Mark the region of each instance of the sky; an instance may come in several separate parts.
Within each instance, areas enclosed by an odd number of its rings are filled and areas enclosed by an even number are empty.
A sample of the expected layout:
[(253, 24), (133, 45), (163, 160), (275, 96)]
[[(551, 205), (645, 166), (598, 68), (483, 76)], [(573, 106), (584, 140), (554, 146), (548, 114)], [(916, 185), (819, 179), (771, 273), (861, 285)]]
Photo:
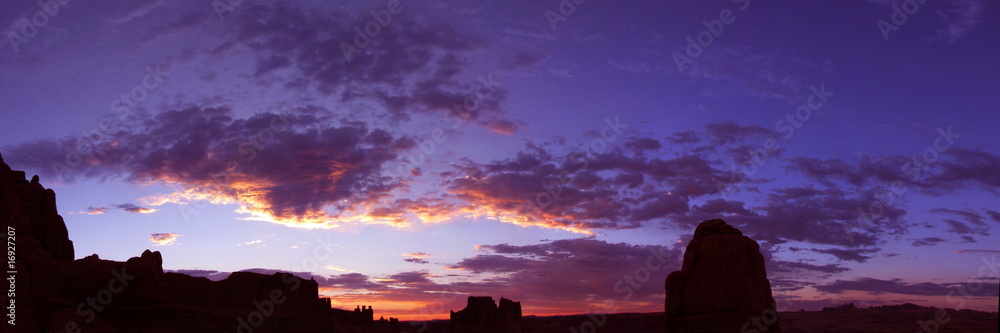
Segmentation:
[(162, 252), (165, 270), (222, 280), (232, 271), (288, 271), (317, 281), (321, 293), (340, 309), (372, 304), (377, 314), (408, 319), (447, 318), (448, 311), (461, 309), (469, 295), (519, 300), (526, 315), (663, 311), (665, 275), (677, 269), (698, 222), (721, 217), (760, 244), (779, 311), (815, 310), (848, 302), (863, 306), (905, 303), (996, 312), (998, 289), (1000, 154), (995, 126), (1000, 122), (996, 92), (1000, 85), (1000, 5), (986, 0), (919, 1), (865, 0), (835, 1), (421, 1), (17, 1), (0, 4), (0, 154), (12, 168), (41, 176), (41, 184), (54, 189), (79, 259), (92, 254), (123, 261), (148, 249)]

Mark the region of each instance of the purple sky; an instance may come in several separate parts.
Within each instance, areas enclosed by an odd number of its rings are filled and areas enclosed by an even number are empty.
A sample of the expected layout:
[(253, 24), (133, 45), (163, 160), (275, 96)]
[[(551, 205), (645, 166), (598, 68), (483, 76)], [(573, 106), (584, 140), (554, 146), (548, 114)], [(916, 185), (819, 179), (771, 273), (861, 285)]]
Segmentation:
[(314, 277), (339, 308), (371, 303), (382, 314), (407, 318), (441, 318), (463, 306), (466, 295), (502, 296), (522, 302), (526, 314), (662, 311), (664, 277), (677, 268), (694, 226), (704, 219), (723, 218), (762, 244), (771, 283), (782, 310), (812, 309), (852, 301), (870, 305), (908, 302), (943, 307), (996, 311), (1000, 168), (997, 133), (1000, 79), (1000, 6), (985, 0), (929, 1), (915, 8), (901, 1), (632, 1), (628, 5), (605, 1), (357, 1), (243, 1), (232, 7), (225, 1), (51, 1), (49, 6), (21, 0), (0, 4), (0, 23), (5, 30), (0, 53), (0, 153), (13, 168), (41, 175), (42, 183), (55, 189), (78, 255), (124, 260), (149, 248), (163, 252), (165, 269), (218, 278), (236, 270), (291, 271)]

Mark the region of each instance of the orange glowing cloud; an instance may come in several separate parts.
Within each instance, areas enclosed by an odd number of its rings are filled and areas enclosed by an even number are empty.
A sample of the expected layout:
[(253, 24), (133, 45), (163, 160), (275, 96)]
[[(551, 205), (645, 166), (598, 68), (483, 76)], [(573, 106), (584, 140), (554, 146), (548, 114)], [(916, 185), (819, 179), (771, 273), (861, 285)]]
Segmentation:
[(150, 235), (150, 241), (154, 243), (155, 245), (160, 246), (166, 246), (175, 244), (177, 240), (181, 235), (174, 233), (155, 233)]
[(152, 213), (158, 211), (158, 210), (150, 208), (142, 207), (129, 203), (121, 204), (115, 206), (121, 209), (126, 212), (140, 214), (147, 214)]

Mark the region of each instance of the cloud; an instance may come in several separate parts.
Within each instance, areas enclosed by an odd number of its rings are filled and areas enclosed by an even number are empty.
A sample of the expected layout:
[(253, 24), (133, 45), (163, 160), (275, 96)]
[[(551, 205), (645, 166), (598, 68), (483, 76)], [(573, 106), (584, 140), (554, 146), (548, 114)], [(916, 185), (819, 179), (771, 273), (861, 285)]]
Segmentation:
[(164, 246), (171, 245), (175, 244), (177, 240), (181, 235), (174, 233), (155, 233), (150, 235), (150, 241), (154, 243), (158, 246)]
[(980, 188), (991, 191), (1000, 186), (1000, 176), (991, 171), (1000, 168), (1000, 156), (981, 150), (971, 150), (954, 146), (941, 153), (941, 158), (933, 163), (923, 164), (914, 164), (915, 156), (891, 155), (875, 156), (863, 155), (855, 161), (848, 161), (840, 158), (824, 159), (801, 157), (791, 157), (785, 169), (800, 173), (827, 186), (831, 186), (841, 182), (856, 186), (888, 186), (895, 182), (901, 182), (903, 191), (914, 189), (928, 195), (940, 195), (952, 193), (965, 188)]
[(243, 243), (239, 243), (235, 245), (238, 246), (245, 246), (261, 244), (261, 245), (256, 246), (259, 247), (263, 246), (262, 241), (263, 240), (254, 240), (252, 241), (248, 241)]
[(165, 272), (183, 274), (195, 277), (204, 277), (210, 279), (208, 280), (217, 281), (222, 280), (228, 277), (232, 273), (228, 272), (221, 272), (214, 270), (185, 269), (179, 270), (164, 270)]
[(930, 212), (961, 217), (964, 222), (949, 218), (943, 220), (949, 227), (948, 231), (956, 234), (963, 235), (973, 234), (987, 236), (989, 235), (989, 229), (986, 222), (984, 221), (985, 217), (977, 212), (970, 209), (959, 210), (946, 208), (939, 208), (935, 209), (931, 209)]
[(945, 242), (945, 240), (938, 237), (927, 237), (925, 238), (915, 239), (912, 244), (914, 246), (931, 246), (936, 245), (941, 242)]
[(95, 207), (92, 206), (88, 207), (84, 213), (84, 214), (91, 215), (98, 215), (105, 214), (109, 211), (109, 207)]
[[(662, 149), (671, 149), (657, 139), (637, 136), (610, 143), (600, 149), (587, 146), (572, 148), (563, 142), (538, 144), (530, 142), (513, 157), (482, 163), (464, 159), (453, 165), (453, 171), (442, 173), (449, 196), (465, 203), (462, 208), (482, 216), (495, 217), (503, 221), (524, 226), (538, 226), (587, 233), (594, 229), (623, 229), (636, 228), (648, 223), (665, 223), (672, 217), (685, 216), (691, 209), (688, 201), (693, 198), (719, 194), (723, 188), (744, 182), (753, 184), (755, 180), (733, 177), (733, 173), (722, 169), (724, 161), (734, 164), (745, 156), (744, 150), (716, 149), (727, 145), (748, 147), (744, 144), (776, 136), (775, 132), (756, 126), (745, 126), (726, 122), (706, 125), (703, 129), (690, 134), (706, 141), (694, 151), (686, 148), (680, 153), (652, 153)], [(611, 133), (606, 127), (603, 133)]]
[(325, 8), (308, 8), (285, 3), (271, 4), (243, 4), (227, 24), (227, 39), (210, 52), (212, 56), (224, 58), (249, 55), (254, 63), (252, 78), (262, 86), (282, 85), (285, 89), (316, 92), (331, 97), (344, 106), (359, 105), (377, 106), (382, 118), (397, 122), (409, 120), (414, 115), (438, 115), (452, 117), (479, 124), (496, 133), (509, 134), (517, 130), (518, 124), (506, 118), (500, 106), (506, 95), (505, 90), (486, 73), (479, 74), (483, 79), (465, 83), (462, 75), (471, 62), (470, 56), (490, 49), (487, 39), (477, 35), (478, 29), (469, 29), (467, 21), (460, 25), (450, 17), (421, 6), (403, 5), (403, 14), (392, 15), (390, 24), (381, 29), (377, 36), (363, 40), (357, 39), (354, 27), (363, 27), (371, 18), (372, 4), (329, 6)]
[(944, 193), (950, 193), (956, 190), (971, 187), (977, 187), (994, 193), (996, 188), (1000, 188), (1000, 175), (995, 170), (1000, 169), (1000, 156), (981, 150), (971, 150), (961, 147), (953, 146), (942, 154), (951, 158), (931, 164), (934, 171), (928, 175), (921, 185), (926, 188), (939, 190)]
[(123, 13), (118, 17), (113, 18), (111, 21), (116, 25), (128, 23), (138, 18), (140, 18), (148, 14), (154, 10), (166, 4), (167, 2), (163, 0), (156, 0), (154, 1), (137, 1), (133, 3), (129, 3), (126, 7), (127, 12)]
[(409, 258), (404, 259), (404, 261), (408, 262), (421, 264), (425, 264), (429, 263), (425, 258), (431, 257), (432, 255), (422, 252), (407, 252), (402, 255)]
[(995, 222), (1000, 222), (1000, 212), (995, 211), (991, 210), (987, 210), (985, 211), (988, 217)]
[(878, 252), (880, 249), (876, 248), (868, 249), (858, 248), (860, 249), (842, 249), (838, 248), (822, 249), (818, 249), (814, 248), (810, 249), (790, 248), (792, 251), (806, 250), (818, 253), (829, 254), (843, 261), (854, 261), (862, 263), (873, 257), (865, 255), (866, 254)]
[(428, 278), (430, 274), (426, 272), (404, 272), (400, 273), (394, 274), (389, 277), (393, 282), (406, 284), (425, 283), (432, 283)]
[(798, 261), (774, 261), (769, 271), (776, 272), (774, 273), (781, 272), (786, 273), (804, 271), (811, 271), (831, 274), (840, 273), (847, 271), (847, 268), (834, 264), (819, 265)]
[[(945, 27), (936, 29), (933, 35), (927, 38), (928, 41), (943, 41), (949, 45), (964, 37), (975, 29), (982, 21), (981, 17), (987, 8), (988, 1), (984, 0), (956, 0), (944, 2), (946, 8), (936, 11), (936, 16), (944, 21)], [(892, 11), (891, 6), (901, 6), (903, 1), (895, 0), (867, 0), (883, 6), (888, 11)]]
[[(75, 167), (57, 170), (52, 168), (53, 162), (65, 160), (63, 147), (75, 146), (76, 138), (44, 140), (14, 146), (8, 160), (18, 160), (27, 167), (70, 181), (80, 178), (112, 178), (136, 184), (160, 183), (176, 188), (175, 192), (140, 199), (146, 206), (157, 206), (168, 203), (186, 204), (197, 199), (219, 204), (238, 204), (246, 218), (305, 228), (331, 228), (349, 221), (380, 223), (361, 218), (364, 211), (395, 190), (405, 188), (401, 180), (383, 175), (382, 170), (402, 151), (413, 147), (414, 142), (356, 122), (329, 123), (310, 115), (261, 113), (245, 118), (235, 118), (228, 108), (187, 107), (165, 111), (154, 115), (137, 115), (138, 120), (96, 143), (84, 161)], [(134, 212), (148, 212), (146, 208), (125, 204), (118, 207)], [(34, 149), (45, 146), (48, 151)]]
[[(853, 281), (837, 280), (831, 283), (815, 285), (813, 287), (821, 292), (836, 293), (840, 293), (849, 290), (853, 290), (869, 292), (878, 294), (885, 293), (891, 293), (926, 296), (942, 296), (954, 293), (953, 288), (957, 286), (963, 285), (963, 283), (943, 283), (943, 284), (927, 282), (923, 283), (907, 283), (903, 282), (899, 279), (885, 280), (870, 278), (863, 278)], [(978, 296), (997, 296), (998, 283), (983, 283), (983, 292), (976, 295)]]
[(621, 243), (610, 243), (595, 239), (579, 238), (552, 241), (529, 245), (513, 245), (507, 244), (483, 245), (479, 247), (484, 253), (463, 260), (449, 267), (492, 276), (484, 281), (499, 283), (504, 295), (510, 295), (529, 304), (544, 307), (556, 304), (580, 303), (579, 295), (588, 295), (588, 302), (596, 305), (606, 300), (625, 300), (662, 308), (662, 282), (668, 273), (679, 268), (681, 257), (680, 249), (656, 245), (644, 246)]
[(152, 213), (157, 211), (156, 209), (141, 207), (131, 203), (121, 204), (115, 205), (115, 207), (123, 210), (123, 211), (131, 213), (144, 214)]
[(855, 186), (872, 185), (875, 181), (888, 183), (894, 181), (903, 181), (909, 178), (904, 172), (903, 165), (907, 160), (901, 156), (890, 156), (879, 158), (873, 158), (867, 155), (863, 155), (855, 162), (849, 162), (839, 158), (827, 159), (810, 158), (798, 156), (790, 158), (786, 170), (798, 172), (806, 176), (819, 181), (825, 185), (832, 186), (836, 180)]
[(938, 15), (946, 21), (946, 27), (936, 30), (934, 35), (930, 40), (944, 40), (946, 44), (952, 44), (972, 32), (982, 21), (982, 17), (987, 8), (988, 1), (982, 0), (955, 0), (946, 2), (950, 8), (936, 12)]
[[(908, 229), (904, 218), (906, 211), (896, 206), (880, 204), (880, 213), (872, 216), (865, 212), (874, 203), (882, 203), (874, 191), (847, 191), (837, 188), (816, 188), (801, 186), (795, 187), (775, 188), (767, 194), (762, 205), (753, 207), (754, 215), (732, 215), (725, 218), (732, 224), (737, 225), (752, 238), (773, 243), (781, 243), (788, 240), (855, 248), (860, 247), (872, 247), (884, 241), (879, 235), (899, 236), (906, 233)], [(698, 220), (705, 219), (711, 215), (691, 214)]]
[(960, 249), (956, 250), (953, 250), (957, 253), (961, 253), (980, 254), (996, 254), (1000, 253), (1000, 250), (995, 250), (975, 249)]

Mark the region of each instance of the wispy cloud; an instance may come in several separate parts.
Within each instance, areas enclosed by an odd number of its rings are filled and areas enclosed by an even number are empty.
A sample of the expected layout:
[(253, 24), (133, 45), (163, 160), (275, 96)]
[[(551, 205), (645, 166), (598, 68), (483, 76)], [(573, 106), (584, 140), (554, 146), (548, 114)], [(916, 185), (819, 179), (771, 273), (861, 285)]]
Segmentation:
[(175, 244), (178, 239), (181, 235), (174, 233), (155, 233), (150, 235), (150, 241), (154, 243), (158, 246), (166, 246)]
[(144, 214), (152, 213), (157, 211), (156, 209), (141, 207), (131, 203), (125, 203), (123, 204), (115, 205), (115, 207), (123, 210), (123, 211), (131, 213)]
[(425, 259), (430, 257), (433, 255), (422, 252), (408, 252), (401, 255), (408, 258), (403, 260), (407, 262), (422, 264), (430, 263)]
[(263, 246), (262, 242), (264, 241), (262, 240), (252, 240), (254, 241), (249, 241), (242, 243), (236, 244), (236, 246), (247, 246), (256, 245), (259, 247)]
[(109, 207), (94, 207), (92, 206), (87, 208), (85, 212), (83, 212), (83, 214), (92, 215), (98, 215), (105, 214), (109, 211)]

